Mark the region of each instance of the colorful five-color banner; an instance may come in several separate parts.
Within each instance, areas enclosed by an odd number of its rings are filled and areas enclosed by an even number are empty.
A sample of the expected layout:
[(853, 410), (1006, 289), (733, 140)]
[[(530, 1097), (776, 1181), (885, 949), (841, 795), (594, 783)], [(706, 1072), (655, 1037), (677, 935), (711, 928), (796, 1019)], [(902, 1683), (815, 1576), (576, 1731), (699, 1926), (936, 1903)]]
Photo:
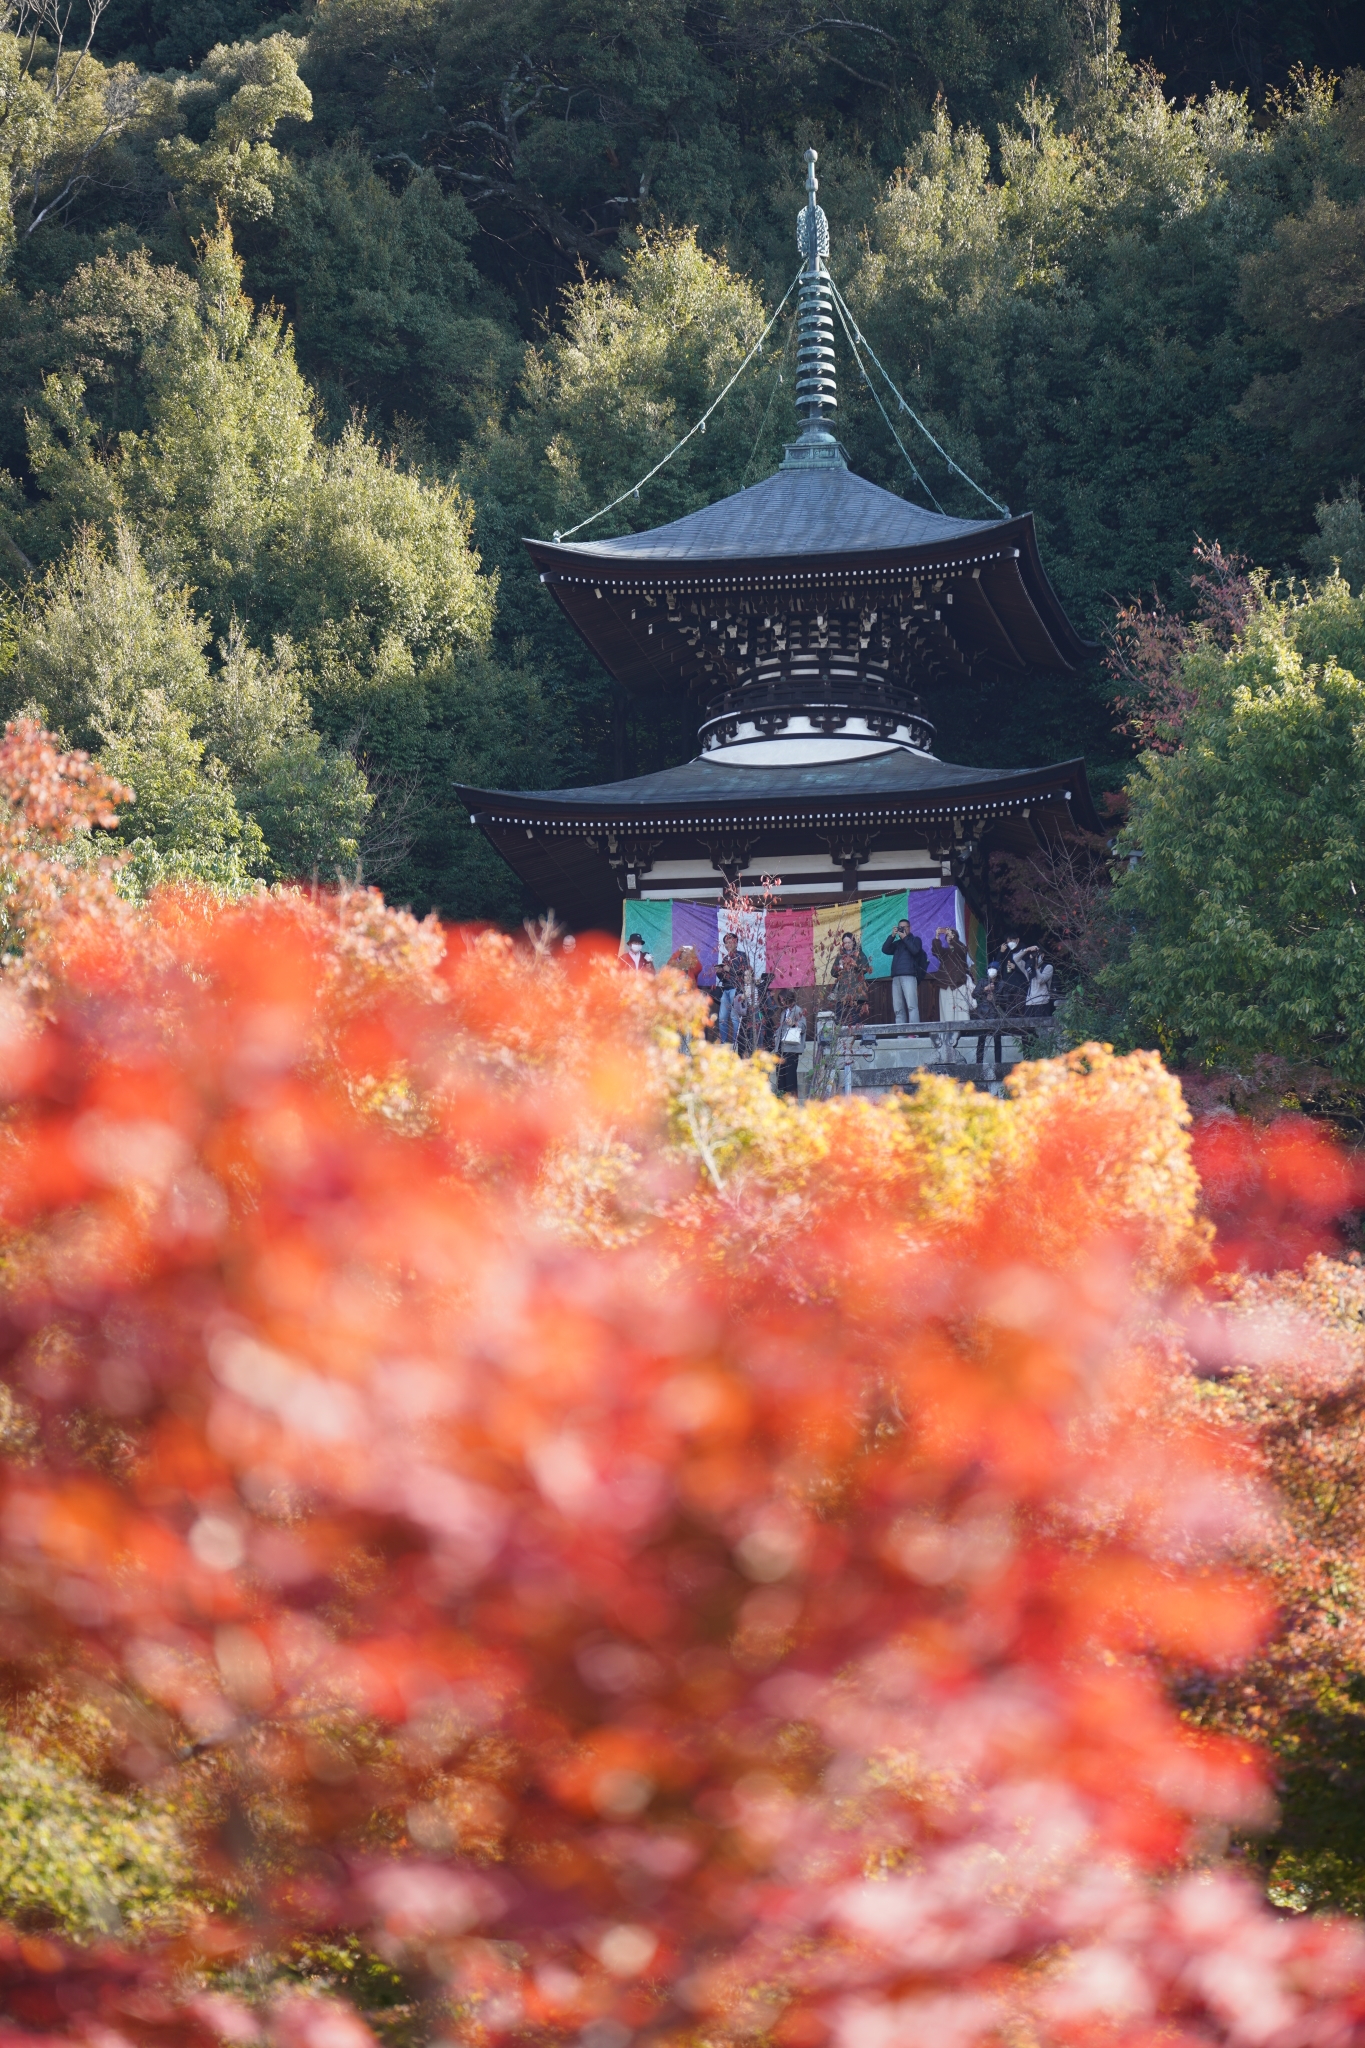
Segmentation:
[(733, 930), (756, 973), (772, 972), (774, 986), (800, 988), (826, 986), (832, 979), (832, 962), (845, 931), (851, 931), (869, 960), (875, 978), (889, 977), (893, 961), (881, 949), (903, 917), (920, 938), (932, 966), (934, 935), (944, 927), (955, 929), (981, 972), (985, 932), (958, 890), (948, 887), (905, 891), (843, 904), (797, 909), (736, 908), (676, 900), (627, 900), (623, 905), (621, 943), (623, 950), (633, 932), (641, 935), (657, 969), (663, 967), (677, 950), (690, 945), (702, 961), (701, 984), (714, 983), (717, 957), (725, 934)]

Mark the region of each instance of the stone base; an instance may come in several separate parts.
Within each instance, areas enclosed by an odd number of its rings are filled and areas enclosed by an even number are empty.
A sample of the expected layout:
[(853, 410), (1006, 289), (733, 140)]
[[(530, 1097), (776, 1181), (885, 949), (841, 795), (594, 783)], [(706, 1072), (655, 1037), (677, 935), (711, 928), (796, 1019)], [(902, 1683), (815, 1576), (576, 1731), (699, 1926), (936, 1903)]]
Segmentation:
[[(913, 1086), (923, 1074), (942, 1074), (997, 1094), (1019, 1061), (1019, 1039), (1002, 1033), (1002, 1052), (1014, 1055), (996, 1062), (989, 1056), (979, 1064), (972, 1060), (937, 1061), (931, 1043), (883, 1037), (870, 1046), (854, 1041), (849, 1088), (845, 1090), (844, 1063), (837, 1063), (833, 1095), (848, 1093), (876, 1097)], [(801, 1056), (797, 1069), (798, 1097), (803, 1100), (808, 1098), (814, 1065), (814, 1048), (809, 1043)], [(993, 1049), (988, 1037), (988, 1051)]]

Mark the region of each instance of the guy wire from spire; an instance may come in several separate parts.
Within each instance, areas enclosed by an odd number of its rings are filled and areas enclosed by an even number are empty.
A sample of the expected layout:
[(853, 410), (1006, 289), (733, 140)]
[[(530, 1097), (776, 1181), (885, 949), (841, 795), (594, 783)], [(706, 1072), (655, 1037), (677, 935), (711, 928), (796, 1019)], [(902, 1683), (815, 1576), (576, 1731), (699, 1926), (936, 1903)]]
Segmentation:
[(740, 490), (747, 488), (747, 479), (757, 454), (778, 390), (784, 383), (784, 373), (788, 352), (791, 347), (795, 329), (794, 322), (788, 329), (776, 367), (776, 375), (771, 387), (768, 400), (754, 440), (750, 455), (741, 478)]
[(925, 479), (919, 471), (898, 433), (863, 363), (852, 329), (840, 303), (836, 300), (836, 309), (851, 352), (870, 393), (881, 414), (889, 432), (903, 456), (915, 480), (939, 513), (943, 515), (943, 508)]
[(654, 467), (615, 499), (568, 530), (554, 532), (553, 539), (556, 544), (569, 539), (618, 507), (631, 497), (638, 498), (640, 490), (662, 470), (694, 435), (705, 430), (707, 422), (753, 359), (759, 352), (800, 280), (800, 271), (792, 280), (773, 314), (754, 345), (703, 415)]
[(907, 413), (953, 472), (965, 482), (1003, 517), (1009, 518), (1009, 508), (998, 501), (963, 470), (941, 445), (905, 399), (859, 328), (855, 319), (838, 289), (831, 278), (830, 288), (836, 302), (856, 338), (877, 368), (903, 411)]

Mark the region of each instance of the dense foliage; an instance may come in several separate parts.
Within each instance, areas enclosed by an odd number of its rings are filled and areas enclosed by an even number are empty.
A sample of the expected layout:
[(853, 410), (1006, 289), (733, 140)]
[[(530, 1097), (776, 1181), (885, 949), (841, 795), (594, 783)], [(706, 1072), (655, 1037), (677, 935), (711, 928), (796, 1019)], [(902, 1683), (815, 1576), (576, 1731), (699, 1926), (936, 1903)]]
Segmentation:
[[(870, 339), (950, 451), (1000, 499), (1031, 508), (1066, 605), (1110, 650), (1081, 680), (930, 702), (948, 756), (1015, 763), (1084, 748), (1101, 787), (1128, 775), (1125, 837), (1052, 851), (1008, 884), (1075, 980), (1060, 1032), (1365, 1080), (1358, 936), (1365, 669), (1365, 84), (1353, 21), (1329, 0), (1240, 8), (1038, 0), (880, 0), (856, 20), (752, 0), (727, 16), (682, 5), (228, 0), (16, 1), (0, 26), (0, 1136), (0, 2006), (25, 2037), (359, 2048), (372, 2041), (752, 2042), (787, 2048), (1180, 2042), (1299, 2048), (1365, 2029), (1365, 1945), (1318, 1907), (1361, 1908), (1360, 1267), (1329, 1255), (1360, 1176), (1305, 1128), (1199, 1130), (1155, 1056), (1090, 1046), (1020, 1070), (1001, 1099), (928, 1079), (913, 1098), (794, 1107), (701, 1032), (697, 997), (674, 978), (621, 978), (606, 951), (451, 932), (383, 901), (514, 921), (526, 906), (450, 796), (458, 780), (542, 784), (659, 765), (691, 750), (688, 706), (619, 700), (528, 574), (519, 536), (574, 524), (656, 462), (742, 360), (789, 282), (801, 149), (817, 143), (840, 280)], [(789, 317), (710, 426), (625, 512), (643, 527), (765, 475), (792, 429)], [(981, 503), (917, 440), (912, 477), (843, 358), (841, 432), (866, 475), (964, 514)]]
[(1098, 968), (1098, 984), (1124, 1001), (1126, 1030), (1155, 1037), (1168, 1052), (1209, 1068), (1268, 1054), (1321, 1065), (1356, 1086), (1365, 1077), (1359, 911), (1365, 876), (1360, 863), (1365, 602), (1336, 574), (1311, 593), (1275, 594), (1249, 583), (1250, 606), (1225, 645), (1207, 628), (1185, 636), (1171, 667), (1177, 689), (1163, 688), (1148, 714), (1156, 737), (1128, 782), (1128, 812), (1104, 919), (1119, 956)]
[[(697, 1029), (698, 997), (681, 978), (622, 976), (610, 950), (441, 934), (366, 894), (124, 897), (6, 887), (30, 907), (3, 1012), (6, 1113), (0, 1133), (0, 1571), (8, 1726), (0, 1832), (3, 2001), (30, 2036), (327, 2044), (399, 2039), (879, 2043), (929, 2032), (963, 2043), (1296, 2043), (1349, 2039), (1365, 2018), (1365, 1940), (1347, 1922), (1272, 1915), (1224, 1846), (1273, 1820), (1265, 1761), (1234, 1713), (1209, 1711), (1274, 1619), (1254, 1566), (1272, 1536), (1253, 1452), (1215, 1377), (1275, 1343), (1249, 1296), (1218, 1308), (1217, 1262), (1273, 1264), (1352, 1194), (1321, 1140), (1212, 1161), (1222, 1246), (1212, 1261), (1183, 1101), (1154, 1056), (1086, 1052), (1019, 1072), (1007, 1100), (931, 1081), (913, 1098), (795, 1107)], [(11, 816), (58, 851), (116, 794), (29, 729), (6, 740)]]
[[(732, 17), (679, 8), (346, 0), (288, 15), (265, 0), (116, 0), (91, 12), (17, 0), (0, 27), (1, 464), (8, 473), (0, 541), (11, 600), (0, 644), (0, 711), (42, 714), (138, 789), (139, 875), (188, 874), (230, 890), (256, 879), (363, 872), (418, 909), (516, 918), (520, 891), (470, 832), (449, 790), (459, 779), (537, 785), (664, 765), (691, 748), (690, 706), (620, 699), (529, 575), (519, 538), (575, 522), (649, 469), (737, 364), (789, 282), (801, 149), (817, 142), (839, 278), (876, 348), (945, 444), (1001, 501), (1035, 509), (1050, 571), (1083, 630), (1154, 588), (1179, 603), (1196, 533), (1267, 565), (1317, 569), (1315, 507), (1331, 549), (1365, 452), (1358, 377), (1365, 106), (1354, 72), (1338, 87), (1324, 70), (1365, 56), (1333, 6), (1241, 10), (1231, 43), (1209, 9), (1188, 11), (1183, 44), (1164, 12), (1047, 0), (883, 0), (854, 20), (754, 2)], [(948, 758), (1021, 762), (1084, 749), (1102, 788), (1122, 775), (1126, 751), (1099, 663), (1079, 680), (953, 694), (930, 704)], [(788, 315), (769, 348), (688, 453), (626, 507), (631, 524), (654, 524), (767, 472), (792, 428)], [(909, 473), (843, 351), (841, 428), (856, 465), (877, 480), (962, 512), (982, 505), (920, 440)], [(1180, 103), (1142, 61), (1155, 53), (1196, 97)]]

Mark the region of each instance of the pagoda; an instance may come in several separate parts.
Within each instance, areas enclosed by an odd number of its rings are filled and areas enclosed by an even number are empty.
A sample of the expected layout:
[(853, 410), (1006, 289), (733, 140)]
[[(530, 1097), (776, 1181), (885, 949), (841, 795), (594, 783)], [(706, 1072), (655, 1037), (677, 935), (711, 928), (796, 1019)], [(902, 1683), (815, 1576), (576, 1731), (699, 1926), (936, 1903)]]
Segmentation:
[(542, 583), (623, 691), (687, 695), (698, 713), (698, 753), (684, 765), (614, 783), (530, 792), (459, 788), (460, 801), (535, 898), (578, 929), (621, 927), (624, 906), (671, 900), (700, 905), (780, 876), (767, 898), (780, 907), (846, 904), (891, 892), (955, 886), (985, 926), (990, 854), (1098, 828), (1082, 759), (1024, 768), (982, 768), (939, 761), (918, 693), (926, 683), (968, 690), (1003, 673), (1023, 681), (1034, 671), (1074, 672), (1093, 651), (1071, 625), (1044, 572), (1031, 513), (972, 522), (929, 511), (852, 473), (831, 425), (837, 409), (828, 226), (816, 198), (815, 151), (807, 151), (807, 203), (801, 213), (796, 406), (803, 427), (773, 476), (661, 528), (592, 543), (525, 541)]

